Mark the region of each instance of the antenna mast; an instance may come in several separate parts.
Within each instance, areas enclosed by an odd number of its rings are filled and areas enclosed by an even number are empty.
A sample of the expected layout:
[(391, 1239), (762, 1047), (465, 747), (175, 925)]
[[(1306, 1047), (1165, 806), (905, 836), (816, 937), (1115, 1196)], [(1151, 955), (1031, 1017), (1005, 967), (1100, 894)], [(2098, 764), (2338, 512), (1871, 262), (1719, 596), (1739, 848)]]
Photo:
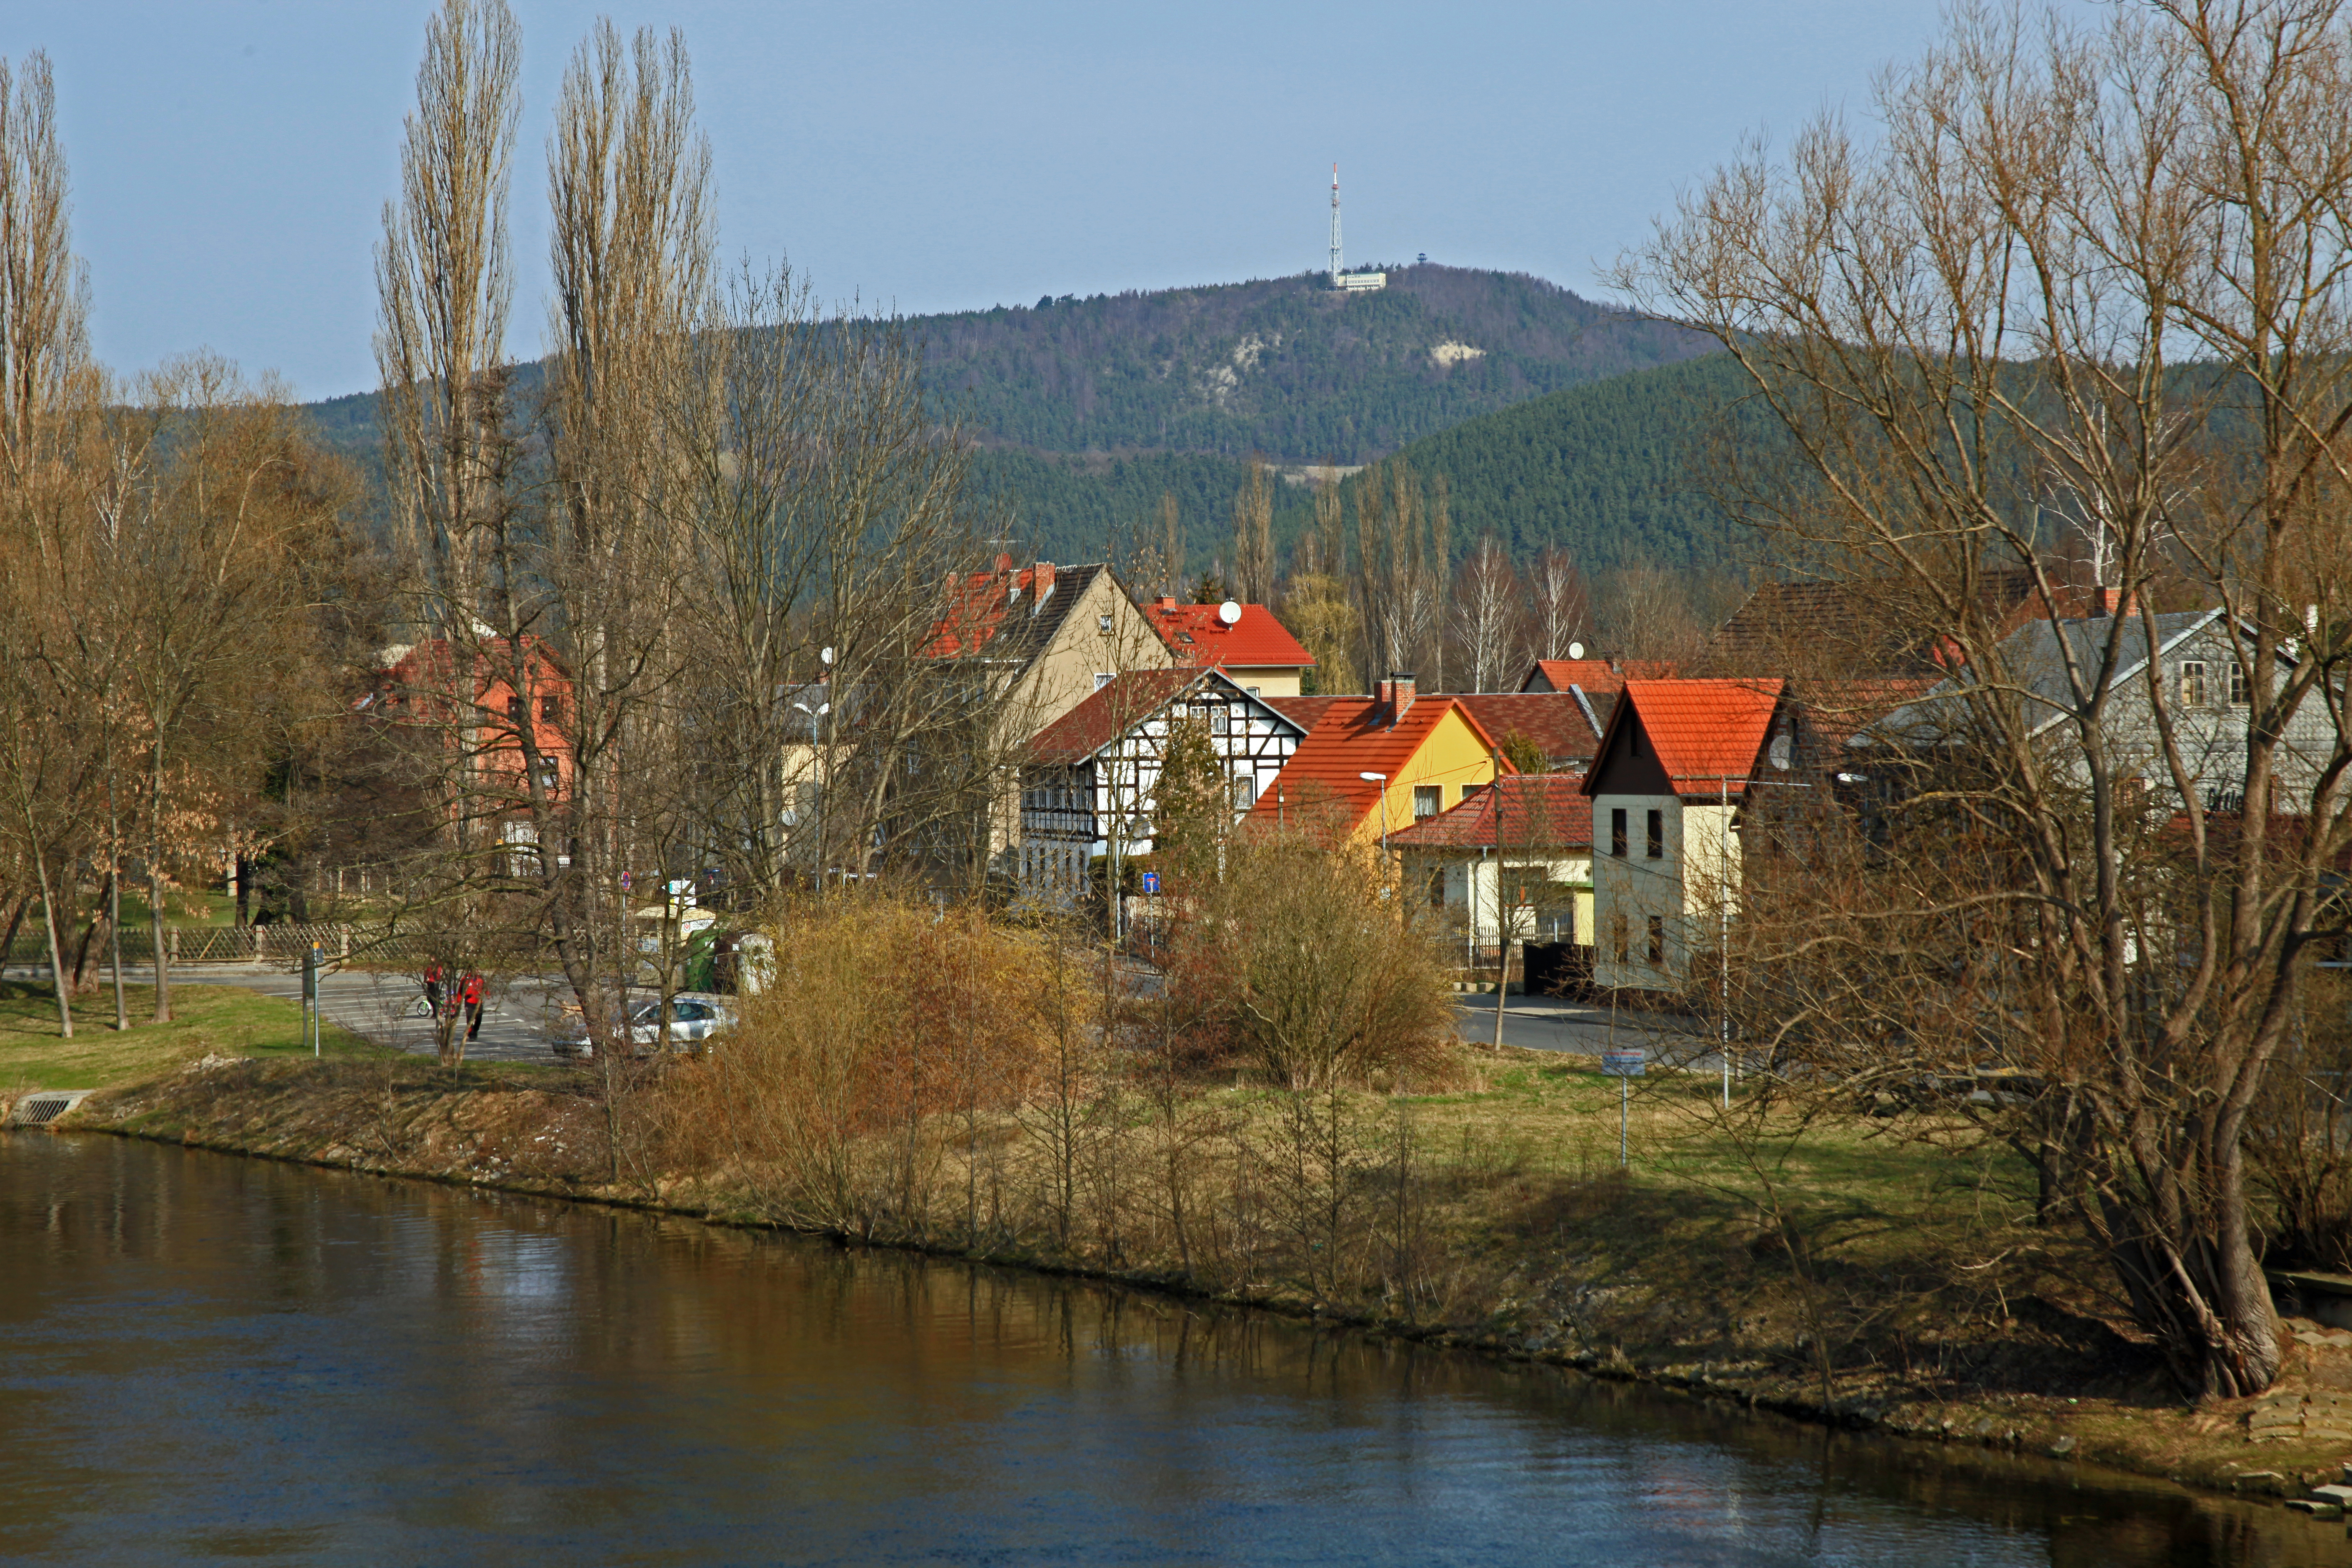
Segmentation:
[(1339, 279), (1342, 269), (1339, 184), (1336, 161), (1332, 172), (1331, 200), (1331, 219), (1328, 268), (1328, 279), (1332, 288), (1339, 287)]

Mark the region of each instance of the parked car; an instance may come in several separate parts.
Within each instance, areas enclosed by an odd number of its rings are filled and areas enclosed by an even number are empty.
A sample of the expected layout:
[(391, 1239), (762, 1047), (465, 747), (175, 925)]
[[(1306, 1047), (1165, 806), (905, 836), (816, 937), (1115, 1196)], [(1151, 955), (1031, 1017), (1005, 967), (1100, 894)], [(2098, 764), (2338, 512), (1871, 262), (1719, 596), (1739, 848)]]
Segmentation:
[[(705, 993), (679, 993), (671, 1000), (668, 1042), (672, 1050), (688, 1050), (724, 1032), (737, 1021), (728, 999)], [(636, 1003), (631, 1008), (627, 1030), (631, 1056), (651, 1055), (661, 1047), (662, 1037), (661, 1004), (657, 998)], [(575, 1019), (550, 1043), (554, 1055), (568, 1058), (593, 1058), (596, 1048), (583, 1020)]]

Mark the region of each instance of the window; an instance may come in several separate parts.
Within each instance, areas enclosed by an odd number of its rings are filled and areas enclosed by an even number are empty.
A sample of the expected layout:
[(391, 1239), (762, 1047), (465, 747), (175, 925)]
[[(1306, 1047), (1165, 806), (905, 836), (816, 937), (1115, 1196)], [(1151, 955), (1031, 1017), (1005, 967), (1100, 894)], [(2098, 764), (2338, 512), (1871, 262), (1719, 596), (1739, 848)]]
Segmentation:
[(2189, 708), (2203, 708), (2210, 704), (2210, 697), (2208, 665), (2202, 661), (2183, 661), (2179, 668), (2180, 704)]
[(1254, 773), (1243, 773), (1234, 777), (1233, 787), (1235, 810), (1246, 812), (1256, 803), (1257, 786)]
[(1663, 810), (1653, 807), (1645, 812), (1645, 847), (1646, 858), (1655, 859), (1664, 858)]
[(1433, 908), (1443, 908), (1445, 902), (1445, 889), (1446, 877), (1444, 868), (1441, 866), (1432, 868), (1429, 883), (1429, 902)]
[(1209, 728), (1212, 735), (1223, 736), (1229, 732), (1229, 709), (1223, 704), (1215, 704), (1209, 708)]
[(1482, 786), (1475, 784), (1465, 783), (1459, 786), (1461, 799), (1466, 801), (1478, 792)]
[(1647, 963), (1654, 967), (1662, 965), (1664, 958), (1664, 921), (1662, 916), (1654, 914), (1647, 918)]
[(1628, 853), (1628, 811), (1623, 808), (1615, 808), (1611, 812), (1610, 856), (1623, 858)]
[(1628, 922), (1624, 912), (1621, 910), (1612, 911), (1611, 917), (1612, 945), (1615, 963), (1622, 965), (1628, 962), (1629, 941), (1628, 936)]
[(558, 722), (561, 718), (561, 708), (560, 698), (554, 695), (542, 695), (540, 700), (540, 718), (542, 722)]
[(2230, 669), (2228, 700), (2231, 707), (2247, 706), (2250, 699), (2250, 675), (2242, 664), (2233, 660)]
[(1097, 616), (1098, 631), (1105, 634), (1111, 632), (1113, 628), (1113, 616), (1109, 614), (1103, 614)]
[(1261, 688), (1257, 686), (1250, 686), (1244, 689), (1251, 698), (1258, 698), (1261, 694)]
[(1441, 804), (1442, 785), (1415, 785), (1412, 794), (1412, 815), (1416, 821), (1433, 816), (1442, 809)]
[(526, 707), (524, 699), (518, 695), (509, 695), (507, 703), (507, 714), (509, 721), (520, 726), (525, 716)]
[(1114, 678), (1110, 672), (1097, 672), (1094, 677), (1095, 689), (1098, 690), (1108, 684)]

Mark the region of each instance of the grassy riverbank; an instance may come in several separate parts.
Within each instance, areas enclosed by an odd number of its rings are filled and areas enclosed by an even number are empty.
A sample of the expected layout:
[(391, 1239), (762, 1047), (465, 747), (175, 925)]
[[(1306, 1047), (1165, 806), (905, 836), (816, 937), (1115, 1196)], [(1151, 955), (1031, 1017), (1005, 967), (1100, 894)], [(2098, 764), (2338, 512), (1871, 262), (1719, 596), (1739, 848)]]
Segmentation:
[[(2147, 1351), (2117, 1329), (2097, 1266), (2062, 1228), (2033, 1224), (2032, 1176), (2012, 1158), (1871, 1118), (1799, 1123), (1741, 1096), (1726, 1115), (1712, 1081), (1663, 1074), (1638, 1086), (1627, 1116), (1628, 1168), (1618, 1168), (1619, 1089), (1584, 1059), (1454, 1047), (1430, 1091), (1293, 1096), (1242, 1080), (1128, 1085), (1055, 1126), (1051, 1101), (928, 1116), (797, 1154), (736, 1125), (715, 1064), (681, 1059), (630, 1075), (503, 1066), (447, 1074), (419, 1058), (218, 1061), (93, 1100), (79, 1123), (243, 1152), (843, 1234), (866, 1240), (1118, 1279), (1692, 1389), (1810, 1418), (2105, 1464), (2224, 1490), (2294, 1493), (2352, 1458), (2352, 1439), (2325, 1435), (2329, 1399), (2352, 1396), (2352, 1338), (2292, 1323), (2286, 1379), (2264, 1400), (2183, 1407)], [(2320, 1412), (2282, 1441), (2255, 1440), (2249, 1418), (2310, 1396)]]
[[(47, 984), (0, 980), (0, 1097), (32, 1089), (100, 1089), (147, 1081), (208, 1056), (268, 1059), (311, 1055), (299, 1003), (236, 987), (179, 982), (173, 986), (173, 1021), (163, 1025), (152, 1024), (153, 993), (149, 985), (125, 985), (125, 1004), (131, 1028), (117, 1032), (111, 985), (75, 999), (75, 1034), (69, 1040), (59, 1034), (55, 994)], [(324, 1023), (320, 1045), (325, 1054), (338, 1057), (373, 1053), (374, 1047), (337, 1024)]]

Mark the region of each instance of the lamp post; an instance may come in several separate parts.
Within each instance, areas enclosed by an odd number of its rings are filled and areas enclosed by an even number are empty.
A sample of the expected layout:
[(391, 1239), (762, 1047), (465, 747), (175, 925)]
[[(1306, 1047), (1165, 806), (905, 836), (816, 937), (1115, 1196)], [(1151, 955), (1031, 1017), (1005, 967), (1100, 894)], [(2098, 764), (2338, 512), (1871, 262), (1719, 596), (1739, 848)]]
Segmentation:
[(1512, 906), (1507, 902), (1504, 830), (1505, 781), (1499, 752), (1492, 755), (1495, 816), (1498, 964), (1493, 1047), (1498, 1053), (1502, 1045), (1507, 986), (1508, 933)]
[[(813, 708), (803, 701), (793, 701), (792, 709), (808, 715), (810, 738), (812, 785), (816, 794), (812, 826), (812, 868), (820, 898), (824, 888), (823, 843), (823, 825), (824, 789), (818, 737), (818, 721), (832, 712), (830, 701), (821, 701)], [(821, 649), (820, 659), (828, 671), (835, 661), (835, 649), (828, 645)]]

